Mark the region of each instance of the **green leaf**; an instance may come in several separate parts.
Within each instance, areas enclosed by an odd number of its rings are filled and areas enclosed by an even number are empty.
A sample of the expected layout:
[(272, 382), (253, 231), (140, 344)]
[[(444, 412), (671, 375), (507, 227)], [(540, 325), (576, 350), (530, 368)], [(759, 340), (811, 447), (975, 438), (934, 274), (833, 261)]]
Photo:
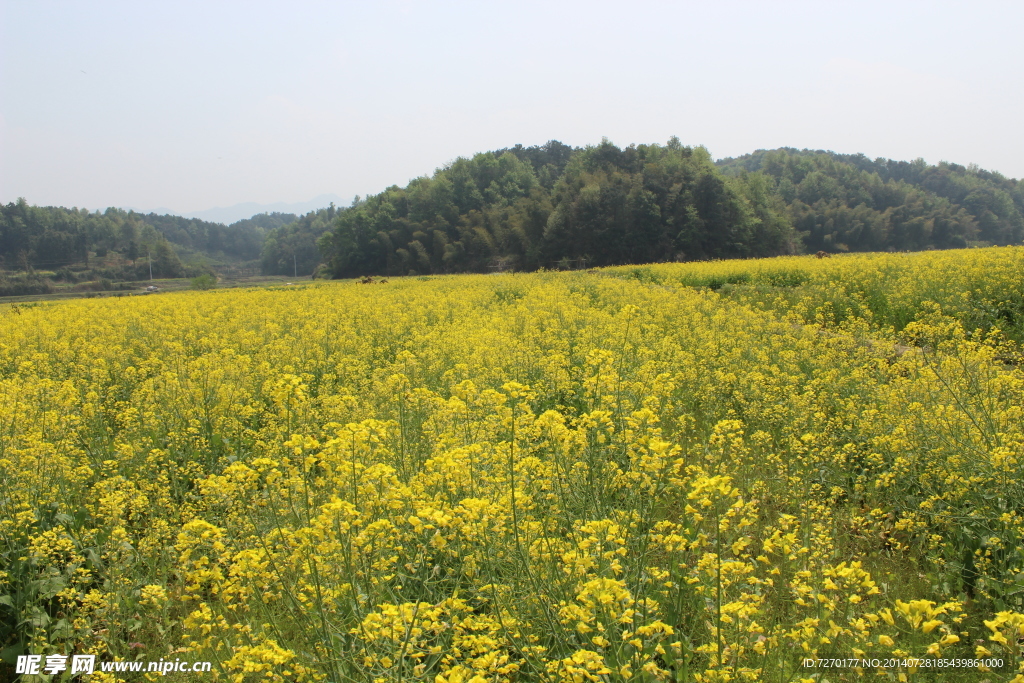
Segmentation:
[(7, 647), (0, 651), (0, 661), (12, 665), (16, 663), (16, 658), (20, 655), (24, 654), (25, 650), (24, 643), (19, 641)]

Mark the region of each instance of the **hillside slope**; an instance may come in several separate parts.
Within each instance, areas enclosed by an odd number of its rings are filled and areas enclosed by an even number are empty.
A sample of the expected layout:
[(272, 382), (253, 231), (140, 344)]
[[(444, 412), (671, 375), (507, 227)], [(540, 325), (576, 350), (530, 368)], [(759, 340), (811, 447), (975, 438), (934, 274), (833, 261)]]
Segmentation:
[(554, 140), (540, 147), (502, 149), (459, 159), (403, 187), (393, 186), (340, 212), (319, 245), (330, 275), (338, 277), (551, 268), (780, 255), (804, 252), (919, 250), (1020, 243), (1024, 236), (1024, 184), (994, 172), (947, 163), (932, 165), (797, 149), (764, 150), (715, 163), (704, 147), (683, 147), (675, 137), (665, 145), (632, 145), (622, 150), (606, 140), (595, 146), (573, 149)]
[(576, 150), (554, 140), (541, 147), (503, 149), (456, 160), (428, 177), (416, 178), (404, 188), (393, 186), (339, 214), (333, 232), (319, 242), (325, 258), (335, 278), (368, 273), (397, 274), (551, 268), (568, 265), (600, 265), (724, 257), (764, 256), (793, 252), (799, 247), (785, 210), (765, 174), (725, 175), (718, 171), (706, 149), (683, 147), (676, 138), (665, 145), (640, 145), (620, 149), (606, 140), (598, 145)]
[(1024, 184), (997, 173), (945, 162), (930, 166), (920, 159), (910, 162), (818, 151), (787, 149), (760, 150), (752, 154), (717, 162), (720, 170), (729, 175), (757, 173), (769, 176), (777, 194), (787, 203), (789, 218), (808, 250), (847, 251), (911, 250), (960, 247), (980, 242), (997, 245), (1020, 243), (1024, 236)]

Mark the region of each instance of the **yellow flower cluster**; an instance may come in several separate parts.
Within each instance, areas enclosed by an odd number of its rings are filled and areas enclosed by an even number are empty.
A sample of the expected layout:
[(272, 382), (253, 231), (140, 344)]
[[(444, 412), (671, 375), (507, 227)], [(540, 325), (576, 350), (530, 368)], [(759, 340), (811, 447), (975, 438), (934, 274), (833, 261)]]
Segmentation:
[[(372, 287), (348, 283), (26, 305), (0, 324), (0, 609), (5, 618), (0, 649), (150, 660), (175, 656), (214, 661), (215, 675), (234, 681), (432, 681), (439, 683), (794, 680), (808, 676), (800, 660), (816, 656), (1015, 656), (1024, 627), (1024, 378), (1016, 349), (994, 322), (975, 334), (978, 311), (1013, 315), (1024, 275), (1021, 248), (958, 252), (652, 266), (583, 273), (407, 278)], [(827, 680), (851, 680), (866, 671), (832, 671)]]

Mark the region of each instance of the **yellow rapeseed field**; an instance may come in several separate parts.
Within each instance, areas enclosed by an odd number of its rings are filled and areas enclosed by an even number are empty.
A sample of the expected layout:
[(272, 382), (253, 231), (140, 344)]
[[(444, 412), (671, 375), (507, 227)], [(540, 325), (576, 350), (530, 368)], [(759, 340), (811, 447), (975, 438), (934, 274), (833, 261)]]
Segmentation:
[[(1017, 343), (1024, 314), (1024, 247), (964, 251), (623, 267), (591, 272), (406, 278), (369, 286), (350, 282), (4, 306), (0, 334), (0, 679), (18, 654), (94, 654), (109, 660), (189, 659), (214, 661), (213, 674), (195, 674), (193, 680), (482, 683), (513, 681), (839, 681), (880, 674), (886, 680), (1024, 681), (1017, 669), (1024, 617), (1024, 380)], [(822, 671), (802, 664), (815, 657), (876, 658), (883, 665)], [(928, 669), (910, 657), (970, 660), (971, 668)]]

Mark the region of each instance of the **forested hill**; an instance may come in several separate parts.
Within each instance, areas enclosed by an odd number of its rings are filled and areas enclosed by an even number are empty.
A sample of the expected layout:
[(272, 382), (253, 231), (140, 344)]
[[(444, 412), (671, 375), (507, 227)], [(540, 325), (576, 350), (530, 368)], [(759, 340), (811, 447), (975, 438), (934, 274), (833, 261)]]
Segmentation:
[(89, 263), (90, 255), (107, 260), (114, 255), (131, 264), (148, 254), (161, 256), (157, 262), (157, 274), (175, 278), (184, 272), (177, 252), (233, 261), (250, 261), (260, 258), (267, 232), (298, 219), (294, 214), (261, 214), (227, 225), (171, 215), (142, 214), (111, 207), (102, 212), (75, 208), (30, 206), (23, 199), (0, 207), (0, 267), (11, 270), (52, 270)]
[(666, 145), (639, 145), (621, 149), (606, 141), (596, 146), (575, 150), (553, 140), (542, 147), (504, 149), (458, 159), (429, 177), (416, 178), (404, 188), (392, 187), (342, 212), (319, 244), (330, 273), (338, 277), (375, 273), (396, 274), (550, 268), (570, 264), (602, 265), (737, 256), (767, 256), (801, 249), (784, 205), (767, 174), (754, 173), (731, 176), (719, 172), (705, 148), (684, 147), (675, 138)]
[(29, 205), (23, 200), (0, 207), (0, 271), (55, 270), (97, 257), (123, 265), (103, 276), (116, 279), (148, 276), (148, 258), (143, 272), (140, 258), (152, 253), (155, 274), (173, 278), (212, 260), (260, 263), (263, 273), (301, 276), (313, 273), (336, 277), (572, 268), (645, 262), (767, 256), (794, 253), (939, 249), (988, 244), (1012, 244), (1024, 241), (1024, 183), (992, 172), (945, 162), (935, 165), (789, 148), (766, 150), (714, 162), (705, 147), (684, 147), (675, 137), (666, 144), (632, 145), (623, 149), (607, 142), (575, 149), (556, 141), (533, 147), (516, 146), (457, 159), (436, 172), (355, 202), (348, 208), (327, 207), (299, 217), (291, 214), (261, 214), (228, 226), (179, 216), (145, 215), (113, 208), (101, 212)]
[(882, 159), (871, 160), (862, 154), (844, 155), (831, 152), (782, 148), (719, 161), (717, 165), (727, 175), (758, 173), (769, 177), (776, 193), (788, 206), (788, 217), (808, 250), (847, 251), (913, 250), (959, 247), (978, 242), (1001, 245), (1020, 243), (1024, 238), (1024, 183), (991, 171), (944, 162), (930, 166), (920, 159), (911, 162)]
[(176, 245), (223, 258), (238, 260), (251, 260), (260, 258), (267, 232), (295, 221), (299, 218), (295, 214), (272, 213), (257, 214), (250, 218), (237, 221), (229, 225), (172, 215), (157, 215), (152, 213), (139, 216), (143, 222), (153, 226), (165, 238)]
[(672, 260), (747, 257), (821, 251), (913, 250), (1018, 243), (1024, 238), (1024, 184), (996, 173), (945, 163), (932, 165), (795, 149), (766, 150), (714, 163), (704, 147), (684, 147), (674, 138), (666, 145), (636, 145), (621, 149), (608, 142), (584, 148), (571, 148), (554, 140), (541, 147), (514, 147), (462, 158), (401, 188), (394, 186), (339, 213), (319, 244), (328, 271), (336, 277), (376, 274), (430, 273), (590, 266)]

